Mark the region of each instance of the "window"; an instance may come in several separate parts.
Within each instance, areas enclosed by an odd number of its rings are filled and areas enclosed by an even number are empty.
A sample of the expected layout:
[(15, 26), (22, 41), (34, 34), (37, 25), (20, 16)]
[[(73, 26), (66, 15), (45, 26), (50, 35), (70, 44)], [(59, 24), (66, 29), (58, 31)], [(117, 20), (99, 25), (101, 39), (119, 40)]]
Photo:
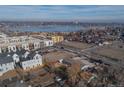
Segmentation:
[(15, 50), (15, 47), (13, 47), (13, 50)]
[(39, 57), (37, 56), (34, 58), (39, 59)]
[(16, 58), (19, 58), (17, 55)]
[(8, 70), (7, 66), (6, 69), (7, 70)]

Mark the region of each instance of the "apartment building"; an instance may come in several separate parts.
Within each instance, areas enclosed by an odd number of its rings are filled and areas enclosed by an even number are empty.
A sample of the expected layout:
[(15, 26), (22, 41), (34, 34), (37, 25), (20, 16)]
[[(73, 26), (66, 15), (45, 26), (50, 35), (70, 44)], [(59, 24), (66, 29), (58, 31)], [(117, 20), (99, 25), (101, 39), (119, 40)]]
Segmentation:
[(17, 67), (18, 69), (18, 67), (23, 69), (24, 70), (29, 70), (38, 66), (42, 65), (42, 57), (36, 50), (40, 48), (45, 47), (53, 46), (53, 42), (52, 40), (44, 39), (39, 39), (27, 36), (10, 37), (8, 37), (8, 36), (4, 34), (0, 34), (0, 76), (1, 76), (5, 73), (9, 71), (15, 70)]
[(0, 53), (9, 52), (14, 51), (12, 52), (17, 52), (15, 51), (23, 49), (28, 50), (34, 50), (38, 49), (42, 47), (46, 47), (51, 46), (53, 45), (53, 41), (51, 40), (43, 40), (35, 38), (28, 36), (20, 36), (16, 37), (18, 36), (14, 37), (8, 37), (3, 34), (3, 37), (1, 33), (0, 40)]
[(53, 36), (51, 37), (53, 42), (54, 43), (58, 43), (63, 41), (64, 40), (63, 36)]
[(29, 70), (38, 66), (42, 65), (42, 57), (37, 51), (33, 51), (19, 50), (21, 51), (17, 50), (19, 51), (13, 52), (8, 53), (8, 52), (0, 54), (0, 76), (1, 76), (5, 73), (9, 71), (15, 70), (16, 68), (20, 68), (24, 70)]

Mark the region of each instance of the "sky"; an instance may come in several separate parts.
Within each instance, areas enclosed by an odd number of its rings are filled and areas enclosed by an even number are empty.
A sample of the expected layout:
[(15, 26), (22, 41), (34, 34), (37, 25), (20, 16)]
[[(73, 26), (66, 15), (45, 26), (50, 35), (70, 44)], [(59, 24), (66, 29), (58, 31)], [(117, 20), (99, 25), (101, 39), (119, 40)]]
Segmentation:
[(117, 6), (112, 5), (108, 6), (101, 5), (95, 6), (97, 5), (40, 5), (42, 6), (36, 5), (24, 5), (26, 6), (20, 5), (9, 5), (11, 6), (5, 5), (0, 5), (0, 20), (4, 21), (9, 20), (22, 20), (26, 21), (31, 20), (46, 21), (44, 20), (51, 21), (76, 21), (74, 20), (88, 22), (92, 21), (99, 22), (99, 21), (106, 22), (123, 22), (124, 20), (124, 4), (123, 6), (119, 5)]

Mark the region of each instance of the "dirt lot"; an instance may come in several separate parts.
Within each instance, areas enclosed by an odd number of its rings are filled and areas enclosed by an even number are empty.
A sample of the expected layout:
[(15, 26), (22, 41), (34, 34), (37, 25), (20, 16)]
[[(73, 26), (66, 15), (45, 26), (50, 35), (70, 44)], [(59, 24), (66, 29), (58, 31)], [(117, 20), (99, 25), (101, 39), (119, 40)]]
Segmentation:
[(52, 62), (56, 61), (60, 59), (64, 59), (69, 58), (75, 56), (75, 54), (64, 51), (58, 51), (54, 52), (51, 52), (45, 55), (43, 55), (43, 60), (47, 62)]
[(0, 80), (9, 79), (7, 78), (16, 77), (17, 76), (17, 72), (14, 70), (10, 71), (8, 71), (8, 72), (1, 76), (0, 75)]
[(84, 43), (76, 42), (72, 42), (68, 41), (70, 42), (64, 42), (61, 44), (69, 47), (81, 49), (85, 49), (91, 47), (91, 45)]
[(113, 59), (114, 59), (117, 60), (115, 59), (120, 60), (124, 60), (124, 49), (115, 48), (111, 47), (102, 47), (104, 48), (100, 48), (95, 51), (92, 51), (95, 53), (99, 55)]

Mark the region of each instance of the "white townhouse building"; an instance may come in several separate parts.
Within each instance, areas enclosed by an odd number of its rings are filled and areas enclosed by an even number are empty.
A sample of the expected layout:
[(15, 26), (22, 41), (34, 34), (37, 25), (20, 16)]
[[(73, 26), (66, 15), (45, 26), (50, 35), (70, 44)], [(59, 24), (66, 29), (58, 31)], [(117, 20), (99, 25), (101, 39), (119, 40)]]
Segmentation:
[(8, 53), (8, 52), (0, 54), (0, 76), (1, 76), (5, 73), (9, 71), (13, 70), (19, 67), (20, 68), (24, 70), (29, 70), (38, 66), (42, 65), (42, 57), (39, 53), (34, 51), (30, 51), (30, 52), (25, 50), (21, 50), (21, 51), (12, 52)]
[(2, 33), (0, 33), (0, 38), (6, 38), (8, 36), (6, 34)]
[(48, 40), (46, 39), (42, 40), (35, 38), (27, 36), (20, 36), (12, 37), (8, 37), (6, 35), (2, 36), (0, 38), (0, 53), (7, 52), (5, 51), (10, 52), (12, 51), (15, 52), (18, 50), (24, 49), (27, 50), (33, 50), (31, 49), (35, 50), (40, 48), (43, 47), (53, 46), (53, 41), (52, 40)]
[(44, 40), (44, 44), (47, 48), (49, 46), (53, 46), (53, 41), (51, 40), (46, 39)]
[(27, 50), (36, 49), (40, 48), (40, 44), (41, 40), (31, 37), (27, 36), (19, 36), (17, 37), (10, 37), (0, 38), (0, 53), (7, 51), (9, 52), (13, 51), (13, 52), (17, 51), (17, 48), (18, 50), (23, 48), (23, 49)]
[(35, 52), (36, 50), (40, 48), (45, 47), (53, 46), (53, 42), (52, 40), (44, 39), (43, 40), (27, 36), (23, 36), (9, 37), (7, 35), (3, 34), (0, 33), (0, 76), (7, 72), (15, 69), (19, 67), (23, 69), (24, 70), (28, 70), (36, 67), (42, 65), (42, 56), (37, 52)]
[(42, 65), (42, 56), (38, 54), (37, 54), (33, 56), (32, 60), (28, 60), (21, 62), (21, 65), (24, 70), (28, 70), (32, 68), (34, 68), (38, 66)]

